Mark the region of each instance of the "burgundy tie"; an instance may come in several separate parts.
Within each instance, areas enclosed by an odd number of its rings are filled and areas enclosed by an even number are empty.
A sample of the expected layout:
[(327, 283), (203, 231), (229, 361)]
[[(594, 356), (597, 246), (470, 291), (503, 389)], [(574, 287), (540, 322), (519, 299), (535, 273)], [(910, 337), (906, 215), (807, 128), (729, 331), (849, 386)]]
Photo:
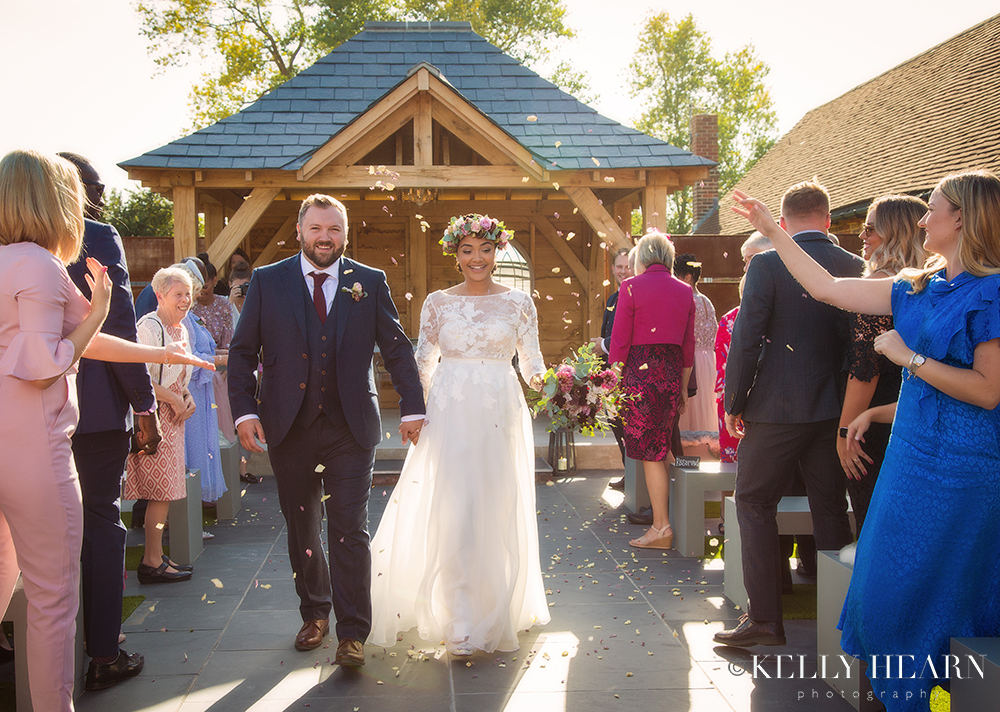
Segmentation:
[(314, 280), (313, 299), (316, 310), (321, 322), (325, 324), (327, 316), (327, 307), (322, 285), (329, 275), (325, 273), (315, 271), (310, 273)]

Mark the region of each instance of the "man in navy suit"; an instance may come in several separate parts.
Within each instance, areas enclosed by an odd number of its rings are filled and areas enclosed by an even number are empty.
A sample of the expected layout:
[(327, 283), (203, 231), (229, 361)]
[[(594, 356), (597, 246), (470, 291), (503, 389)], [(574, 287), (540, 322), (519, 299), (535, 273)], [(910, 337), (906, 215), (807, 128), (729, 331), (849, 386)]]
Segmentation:
[[(153, 454), (160, 439), (152, 383), (144, 365), (106, 362), (81, 358), (77, 380), (80, 421), (71, 442), (83, 497), (84, 523), (82, 558), (83, 606), (87, 653), (92, 656), (85, 682), (86, 690), (103, 689), (142, 672), (143, 656), (119, 650), (126, 533), (120, 518), (120, 486), (129, 449), (130, 406), (137, 415), (139, 438), (146, 452)], [(73, 153), (60, 153), (77, 167), (88, 197), (83, 248), (80, 259), (67, 268), (71, 278), (87, 299), (92, 295), (84, 277), (86, 273), (85, 257), (93, 257), (106, 266), (113, 285), (110, 309), (101, 332), (136, 341), (136, 325), (128, 271), (121, 239), (114, 227), (98, 222), (103, 204), (103, 183), (87, 159)]]
[[(847, 338), (846, 313), (810, 298), (789, 272), (773, 249), (755, 256), (749, 264), (740, 310), (734, 325), (725, 381), (726, 427), (739, 440), (736, 486), (737, 515), (741, 532), (744, 582), (750, 603), (746, 614), (735, 628), (717, 633), (713, 639), (720, 644), (742, 647), (786, 644), (783, 626), (781, 559), (776, 515), (777, 505), (801, 468), (810, 505), (816, 548), (826, 550), (839, 549), (853, 541), (847, 513), (846, 480), (839, 466), (836, 441), (842, 394), (840, 376)], [(827, 232), (830, 226), (829, 197), (824, 187), (813, 181), (789, 187), (782, 200), (780, 225), (816, 261), (835, 277), (860, 277), (863, 261), (837, 246)]]
[[(297, 226), (300, 254), (254, 271), (229, 352), (229, 395), (241, 445), (253, 452), (264, 452), (259, 443), (266, 442), (288, 531), (288, 547), (303, 624), (295, 639), (295, 649), (310, 650), (320, 646), (328, 632), (331, 606), (336, 616), (337, 664), (354, 667), (364, 665), (363, 644), (371, 630), (371, 551), (366, 517), (376, 446), (382, 436), (377, 389), (371, 363), (376, 344), (399, 395), (403, 443), (418, 439), (425, 411), (422, 390), (410, 342), (401, 328), (384, 273), (344, 257), (348, 231), (347, 208), (327, 195), (308, 196), (300, 208)], [(323, 551), (321, 537), (322, 501), (325, 505), (328, 521), (329, 565)], [(263, 363), (258, 402), (255, 375), (260, 353)]]

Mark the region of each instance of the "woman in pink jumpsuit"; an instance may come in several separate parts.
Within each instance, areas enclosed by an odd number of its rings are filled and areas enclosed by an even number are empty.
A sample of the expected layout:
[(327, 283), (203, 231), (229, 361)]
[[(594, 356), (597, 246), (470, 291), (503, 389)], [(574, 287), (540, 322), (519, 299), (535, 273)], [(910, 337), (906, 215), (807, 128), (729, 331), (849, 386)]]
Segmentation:
[(98, 333), (108, 310), (111, 284), (104, 267), (88, 258), (94, 301), (89, 304), (72, 283), (64, 267), (79, 257), (83, 231), (83, 192), (76, 168), (64, 160), (28, 151), (14, 151), (0, 161), (0, 454), (0, 609), (6, 609), (20, 572), (27, 600), (27, 650), (16, 653), (26, 656), (34, 710), (72, 711), (75, 621), (78, 606), (82, 528), (82, 502), (70, 441), (78, 419), (75, 379), (76, 365), (80, 356), (117, 361), (192, 361), (172, 349), (143, 347)]

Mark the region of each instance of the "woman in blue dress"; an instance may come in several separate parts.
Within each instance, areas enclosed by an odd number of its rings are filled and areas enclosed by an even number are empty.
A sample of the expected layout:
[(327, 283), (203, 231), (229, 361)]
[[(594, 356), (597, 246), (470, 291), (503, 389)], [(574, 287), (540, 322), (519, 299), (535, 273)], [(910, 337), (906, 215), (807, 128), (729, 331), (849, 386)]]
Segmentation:
[[(790, 271), (814, 298), (855, 312), (893, 315), (895, 328), (875, 337), (875, 350), (906, 369), (888, 448), (857, 550), (854, 572), (841, 618), (843, 650), (866, 661), (875, 694), (890, 711), (928, 710), (930, 689), (949, 672), (946, 661), (951, 637), (1000, 636), (1000, 391), (1000, 179), (987, 171), (970, 171), (944, 177), (934, 190), (920, 225), (926, 229), (925, 249), (933, 255), (922, 269), (903, 270), (895, 279), (835, 279), (814, 262), (776, 225), (765, 205), (737, 190), (735, 209), (771, 240)], [(875, 419), (891, 419), (891, 408), (881, 408)]]
[[(199, 369), (192, 373), (188, 388), (197, 407), (185, 426), (185, 462), (189, 470), (199, 469), (203, 503), (214, 503), (227, 491), (222, 470), (219, 439), (219, 428), (214, 393), (212, 372)], [(191, 352), (201, 359), (215, 363), (216, 367), (224, 365), (224, 357), (216, 355), (216, 343), (200, 317), (190, 311), (183, 321), (189, 335)]]

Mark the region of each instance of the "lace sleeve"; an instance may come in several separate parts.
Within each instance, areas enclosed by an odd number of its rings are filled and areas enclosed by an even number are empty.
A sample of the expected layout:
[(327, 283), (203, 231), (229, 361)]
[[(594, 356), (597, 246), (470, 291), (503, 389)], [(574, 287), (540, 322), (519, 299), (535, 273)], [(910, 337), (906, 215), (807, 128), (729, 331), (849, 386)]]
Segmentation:
[(425, 300), (421, 310), (420, 327), (415, 357), (422, 387), (424, 392), (425, 403), (429, 396), (430, 384), (440, 356), (439, 337), (440, 326), (435, 305), (435, 294), (431, 294)]
[(522, 377), (526, 383), (530, 383), (532, 377), (544, 373), (546, 369), (539, 345), (537, 313), (534, 303), (531, 297), (525, 294), (522, 299), (517, 331), (517, 343), (516, 347), (519, 366)]
[(892, 316), (885, 315), (868, 315), (852, 313), (850, 319), (851, 338), (847, 355), (847, 369), (850, 375), (859, 380), (869, 382), (876, 376), (890, 371), (895, 367), (887, 358), (875, 352), (873, 345), (874, 338), (879, 334), (893, 328)]

